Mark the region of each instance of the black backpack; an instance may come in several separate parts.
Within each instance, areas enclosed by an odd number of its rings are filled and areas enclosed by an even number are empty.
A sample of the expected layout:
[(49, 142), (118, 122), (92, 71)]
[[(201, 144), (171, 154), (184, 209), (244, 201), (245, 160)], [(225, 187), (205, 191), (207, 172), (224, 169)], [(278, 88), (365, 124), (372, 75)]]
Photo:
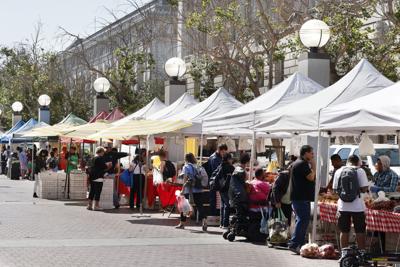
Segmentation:
[(358, 180), (357, 172), (356, 168), (349, 167), (345, 167), (342, 171), (338, 182), (338, 189), (337, 189), (339, 196), (340, 199), (345, 202), (352, 202), (358, 197), (360, 197), (360, 188)]
[(211, 190), (215, 190), (217, 191), (221, 189), (221, 185), (220, 182), (223, 177), (223, 171), (222, 164), (220, 164), (215, 170), (212, 174), (210, 178), (210, 188)]
[(165, 161), (165, 165), (163, 173), (163, 179), (164, 181), (175, 176), (176, 174), (176, 170), (174, 165), (171, 161), (167, 160)]

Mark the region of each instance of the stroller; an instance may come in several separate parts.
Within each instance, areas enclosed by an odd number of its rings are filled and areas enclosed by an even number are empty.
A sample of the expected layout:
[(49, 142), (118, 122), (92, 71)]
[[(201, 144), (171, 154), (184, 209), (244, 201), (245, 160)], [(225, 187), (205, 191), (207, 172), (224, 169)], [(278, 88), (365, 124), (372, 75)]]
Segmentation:
[(268, 235), (260, 233), (260, 224), (262, 216), (260, 212), (253, 212), (249, 210), (248, 203), (248, 191), (245, 182), (245, 178), (240, 175), (233, 175), (230, 181), (229, 190), (229, 196), (231, 207), (235, 208), (235, 213), (232, 217), (230, 224), (227, 231), (223, 233), (223, 238), (229, 240), (227, 241), (233, 242), (236, 236), (241, 236), (246, 237), (247, 240), (251, 242), (265, 242)]
[(227, 231), (223, 233), (223, 238), (231, 242), (235, 240), (236, 236), (240, 236), (245, 237), (248, 241), (253, 242), (265, 242), (268, 236), (268, 235), (260, 232), (260, 224), (262, 217), (261, 212), (253, 212), (248, 210), (247, 203), (242, 203), (235, 206), (235, 213), (232, 217), (230, 224)]

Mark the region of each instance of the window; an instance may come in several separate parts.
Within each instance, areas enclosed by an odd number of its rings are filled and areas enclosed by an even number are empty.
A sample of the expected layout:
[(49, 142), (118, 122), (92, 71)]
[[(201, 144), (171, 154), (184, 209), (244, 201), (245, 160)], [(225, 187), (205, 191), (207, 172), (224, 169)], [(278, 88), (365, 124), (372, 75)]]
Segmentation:
[(348, 158), (350, 154), (351, 150), (350, 148), (343, 148), (339, 150), (337, 154), (339, 154), (339, 155), (343, 161), (347, 161)]
[(372, 158), (374, 165), (379, 157), (380, 156), (385, 155), (389, 157), (391, 159), (390, 164), (390, 166), (400, 166), (399, 155), (399, 151), (398, 149), (390, 148), (384, 148), (380, 149), (375, 149), (375, 154)]

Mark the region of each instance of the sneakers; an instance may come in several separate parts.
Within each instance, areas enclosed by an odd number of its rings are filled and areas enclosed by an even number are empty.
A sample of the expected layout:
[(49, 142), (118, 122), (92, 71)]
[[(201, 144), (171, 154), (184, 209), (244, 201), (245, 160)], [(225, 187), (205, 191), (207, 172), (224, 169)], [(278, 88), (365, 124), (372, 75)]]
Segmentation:
[(184, 229), (185, 228), (183, 224), (178, 224), (178, 225), (174, 227), (177, 229)]
[(297, 255), (300, 255), (300, 247), (289, 247), (289, 250)]
[(33, 194), (33, 198), (38, 198), (38, 196), (36, 192)]
[(92, 206), (89, 206), (88, 204), (87, 209), (88, 210), (93, 210)]

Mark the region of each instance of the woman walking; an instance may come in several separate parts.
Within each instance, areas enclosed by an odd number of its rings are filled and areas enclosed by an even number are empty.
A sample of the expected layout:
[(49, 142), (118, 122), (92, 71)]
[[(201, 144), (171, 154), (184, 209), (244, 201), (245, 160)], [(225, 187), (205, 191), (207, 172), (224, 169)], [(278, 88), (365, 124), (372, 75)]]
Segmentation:
[(89, 177), (90, 179), (90, 183), (89, 202), (87, 208), (89, 210), (93, 210), (93, 200), (95, 201), (94, 206), (94, 210), (101, 210), (99, 205), (100, 197), (103, 185), (104, 174), (105, 174), (107, 170), (111, 168), (112, 164), (111, 162), (106, 162), (104, 155), (105, 151), (104, 147), (98, 147), (96, 150), (96, 156), (94, 159), (94, 163), (91, 169)]
[[(190, 194), (194, 195), (193, 196), (193, 200), (197, 210), (198, 214), (198, 218), (202, 223), (203, 231), (206, 231), (207, 227), (207, 222), (203, 207), (203, 202), (202, 195), (203, 189), (201, 186), (197, 186), (196, 178), (198, 170), (196, 164), (197, 162), (194, 155), (191, 153), (185, 154), (185, 164), (182, 171), (184, 178), (183, 193), (186, 199), (189, 199)], [(186, 221), (186, 217), (182, 212), (180, 218), (180, 223), (175, 227), (178, 229), (184, 229)]]

